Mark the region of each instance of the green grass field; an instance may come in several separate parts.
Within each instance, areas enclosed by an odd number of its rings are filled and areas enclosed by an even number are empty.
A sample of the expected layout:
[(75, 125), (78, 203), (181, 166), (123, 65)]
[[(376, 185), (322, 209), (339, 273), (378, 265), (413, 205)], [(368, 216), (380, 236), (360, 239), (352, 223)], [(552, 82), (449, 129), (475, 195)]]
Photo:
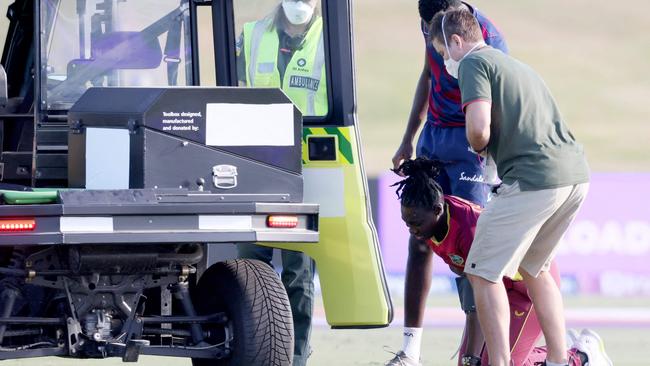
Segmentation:
[[(311, 366), (354, 365), (383, 365), (392, 355), (383, 348), (397, 352), (401, 346), (401, 329), (397, 327), (369, 330), (331, 330), (324, 327), (317, 327), (313, 330), (312, 343), (314, 350), (309, 362)], [(616, 366), (647, 366), (650, 341), (648, 328), (596, 328), (605, 341), (608, 353)], [(423, 364), (427, 366), (456, 365), (451, 356), (456, 352), (462, 329), (441, 328), (443, 329), (426, 329), (423, 340), (422, 352)], [(123, 364), (120, 359), (94, 360), (72, 360), (57, 358), (3, 361), (3, 365), (12, 366), (62, 366), (67, 365), (82, 366), (115, 366)], [(148, 366), (172, 366), (191, 365), (190, 360), (158, 357), (143, 356), (137, 365)]]
[[(309, 364), (314, 366), (349, 365), (383, 365), (392, 355), (383, 348), (397, 352), (401, 346), (401, 329), (397, 327), (369, 330), (331, 330), (324, 327), (317, 327), (313, 330), (312, 343), (314, 350)], [(616, 366), (647, 366), (650, 341), (648, 329), (638, 328), (596, 328), (605, 341), (608, 353)], [(422, 352), (423, 364), (429, 366), (456, 365), (451, 356), (456, 352), (462, 329), (441, 328), (443, 329), (426, 329), (423, 340)], [(4, 361), (2, 365), (13, 366), (62, 366), (66, 365), (85, 366), (115, 366), (123, 364), (120, 359), (94, 360), (72, 360), (56, 358), (44, 358), (40, 359)], [(172, 366), (191, 365), (190, 360), (143, 356), (138, 364), (144, 366)]]
[[(315, 366), (338, 365), (371, 365), (378, 366), (390, 359), (392, 355), (383, 349), (383, 345), (395, 352), (402, 346), (401, 328), (389, 328), (378, 330), (348, 331), (340, 330), (335, 331), (318, 329), (314, 330), (314, 338), (313, 342), (315, 350), (310, 364)], [(648, 337), (648, 329), (600, 328), (596, 330), (605, 340), (608, 353), (616, 366), (648, 366), (648, 348), (650, 344)], [(423, 366), (452, 366), (457, 365), (452, 357), (457, 350), (462, 331), (458, 329), (442, 328), (444, 329), (427, 329), (423, 337), (422, 354)]]
[[(355, 365), (381, 365), (391, 357), (390, 351), (398, 351), (402, 345), (401, 326), (394, 325), (388, 328), (361, 330), (332, 330), (325, 326), (315, 326), (312, 335), (312, 346), (314, 350), (309, 362), (310, 366)], [(650, 328), (613, 326), (593, 328), (604, 338), (607, 351), (616, 366), (647, 366), (650, 346)], [(423, 364), (427, 366), (454, 366), (455, 362), (451, 359), (456, 351), (462, 331), (461, 327), (453, 328), (448, 327), (438, 328), (429, 327), (425, 330), (422, 348)], [(634, 309), (650, 309), (650, 298), (613, 298), (569, 296), (565, 298), (565, 307), (571, 310), (598, 307), (608, 307), (621, 312)], [(73, 360), (56, 358), (3, 361), (3, 365), (18, 366), (62, 366), (66, 365), (81, 366), (115, 366), (123, 364), (120, 359), (93, 360)], [(188, 359), (179, 359), (143, 356), (138, 364), (144, 366), (153, 366), (192, 365)], [(442, 306), (458, 306), (457, 296), (431, 296), (427, 303), (430, 309)], [(402, 300), (397, 297), (392, 300), (396, 306), (401, 306)], [(317, 301), (316, 308), (321, 307), (323, 302)]]

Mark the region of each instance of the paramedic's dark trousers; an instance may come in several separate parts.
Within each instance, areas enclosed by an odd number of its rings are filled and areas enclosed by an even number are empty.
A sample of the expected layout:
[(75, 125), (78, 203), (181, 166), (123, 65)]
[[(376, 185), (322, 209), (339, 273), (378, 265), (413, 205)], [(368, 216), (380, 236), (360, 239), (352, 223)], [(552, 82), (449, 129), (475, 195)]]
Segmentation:
[[(300, 252), (281, 250), (282, 266), (281, 278), (287, 292), (293, 316), (295, 340), (293, 366), (303, 366), (307, 364), (307, 359), (311, 351), (309, 344), (311, 329), (311, 321), (313, 310), (315, 265), (313, 260), (308, 256)], [(260, 260), (271, 265), (273, 249), (250, 244), (239, 244), (238, 249), (240, 258), (247, 258)]]

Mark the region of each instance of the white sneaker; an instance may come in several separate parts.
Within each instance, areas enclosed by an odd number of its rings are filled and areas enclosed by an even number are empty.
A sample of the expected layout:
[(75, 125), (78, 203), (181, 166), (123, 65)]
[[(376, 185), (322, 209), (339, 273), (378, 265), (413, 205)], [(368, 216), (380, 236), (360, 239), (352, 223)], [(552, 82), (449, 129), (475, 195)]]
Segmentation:
[(614, 366), (611, 360), (606, 354), (603, 341), (597, 333), (589, 329), (583, 329), (579, 337), (574, 346), (577, 350), (586, 354), (588, 358), (587, 362), (585, 366)]
[(566, 335), (567, 348), (569, 349), (574, 348), (579, 338), (579, 333), (577, 330), (573, 329), (568, 329)]
[(399, 351), (399, 352), (395, 354), (395, 357), (386, 363), (385, 366), (419, 366), (423, 365), (420, 362), (413, 359), (407, 356), (403, 351)]

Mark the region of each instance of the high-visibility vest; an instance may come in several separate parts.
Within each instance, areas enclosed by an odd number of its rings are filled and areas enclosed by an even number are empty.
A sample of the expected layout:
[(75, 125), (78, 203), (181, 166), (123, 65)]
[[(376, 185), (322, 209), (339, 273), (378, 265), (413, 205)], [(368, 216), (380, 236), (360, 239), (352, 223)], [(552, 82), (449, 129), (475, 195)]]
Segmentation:
[(246, 65), (246, 80), (247, 86), (258, 87), (278, 87), (282, 89), (302, 113), (306, 116), (325, 116), (328, 112), (328, 105), (325, 69), (325, 59), (322, 26), (322, 18), (318, 17), (311, 26), (306, 35), (301, 49), (295, 50), (290, 61), (287, 65), (282, 83), (278, 69), (279, 37), (276, 28), (272, 26), (273, 20), (269, 18), (245, 24), (243, 32), (244, 38), (244, 49)]

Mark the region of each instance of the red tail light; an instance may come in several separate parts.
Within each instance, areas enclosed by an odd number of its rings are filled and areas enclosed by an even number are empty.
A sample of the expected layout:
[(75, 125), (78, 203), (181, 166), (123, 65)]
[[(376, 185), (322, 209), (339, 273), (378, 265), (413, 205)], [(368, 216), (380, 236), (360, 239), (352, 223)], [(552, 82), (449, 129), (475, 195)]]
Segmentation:
[(0, 232), (12, 232), (29, 231), (33, 231), (36, 226), (35, 219), (0, 219)]
[(298, 224), (298, 217), (294, 216), (268, 216), (267, 221), (267, 226), (271, 228), (296, 228)]

